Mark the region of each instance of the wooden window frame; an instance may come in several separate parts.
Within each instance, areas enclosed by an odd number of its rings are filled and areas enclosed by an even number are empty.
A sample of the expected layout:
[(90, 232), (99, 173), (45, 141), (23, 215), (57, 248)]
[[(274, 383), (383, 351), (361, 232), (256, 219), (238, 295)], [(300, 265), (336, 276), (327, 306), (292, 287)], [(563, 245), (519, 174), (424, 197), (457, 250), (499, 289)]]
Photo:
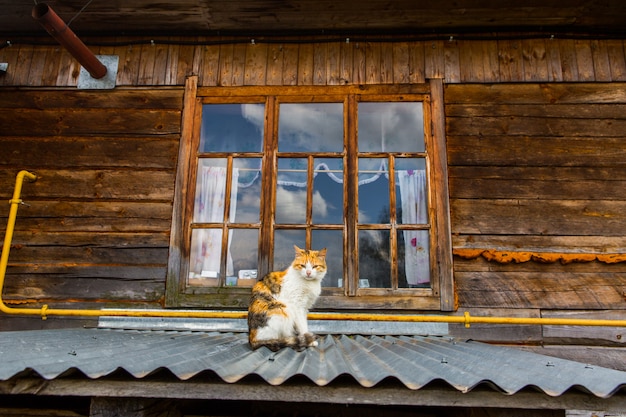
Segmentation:
[[(451, 311), (456, 309), (452, 263), (444, 109), (443, 104), (443, 83), (441, 79), (434, 79), (425, 84), (393, 85), (237, 87), (197, 87), (197, 76), (187, 78), (183, 107), (182, 128), (176, 179), (166, 287), (165, 307), (225, 309), (246, 309), (251, 288), (239, 287), (194, 287), (186, 285), (191, 237), (189, 221), (193, 213), (193, 191), (198, 160), (196, 148), (199, 141), (202, 103), (237, 103), (254, 101), (267, 103), (264, 137), (277, 137), (278, 117), (274, 111), (277, 97), (288, 102), (317, 101), (316, 97), (332, 98), (344, 102), (344, 135), (350, 138), (356, 137), (355, 117), (345, 114), (348, 108), (355, 113), (358, 101), (390, 101), (405, 97), (419, 97), (424, 107), (424, 120), (431, 120), (431, 124), (425, 123), (426, 149), (428, 154), (429, 186), (429, 210), (431, 229), (431, 289), (369, 289), (365, 291), (348, 284), (344, 290), (325, 288), (316, 305), (316, 309), (333, 310), (347, 309), (378, 310), (428, 310)], [(272, 238), (259, 240), (259, 257), (258, 269), (260, 274), (271, 269), (273, 231), (272, 213), (262, 207), (272, 203), (262, 204), (260, 234)], [(357, 250), (357, 228), (342, 228), (344, 235), (344, 267), (349, 275), (358, 273), (348, 258), (350, 253)], [(276, 167), (276, 152), (262, 152), (262, 165), (271, 164), (262, 178), (264, 190), (271, 190), (269, 194), (274, 200)], [(347, 217), (356, 216), (356, 208), (346, 204)], [(344, 186), (344, 196), (354, 191)], [(356, 167), (353, 160), (347, 167)], [(357, 172), (348, 172), (349, 177)], [(290, 95), (295, 101), (289, 100)]]

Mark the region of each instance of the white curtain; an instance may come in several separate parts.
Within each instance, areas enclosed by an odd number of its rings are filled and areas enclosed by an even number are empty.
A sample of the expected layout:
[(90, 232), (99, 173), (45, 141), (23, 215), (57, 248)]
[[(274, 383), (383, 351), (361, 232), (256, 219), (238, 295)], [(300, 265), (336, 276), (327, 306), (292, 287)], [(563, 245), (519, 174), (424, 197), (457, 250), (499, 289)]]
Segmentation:
[[(428, 224), (426, 179), (425, 170), (409, 170), (407, 171), (398, 171), (402, 213), (402, 224)], [(403, 230), (405, 245), (405, 269), (408, 286), (417, 286), (430, 283), (429, 240), (429, 230)]]
[[(221, 223), (224, 219), (224, 208), (226, 187), (227, 171), (225, 167), (206, 166), (200, 165), (198, 175), (198, 186), (196, 192), (196, 199), (194, 207), (194, 223)], [(221, 263), (222, 229), (195, 229), (194, 240), (192, 244), (192, 250), (195, 260), (192, 260), (191, 272), (204, 277), (218, 277)], [(233, 169), (229, 216), (230, 222), (235, 222), (235, 217), (237, 200), (239, 169)], [(233, 261), (230, 251), (230, 237), (228, 241), (226, 276), (234, 275)]]
[[(227, 172), (225, 167), (206, 166), (200, 165), (198, 171), (198, 179), (194, 209), (194, 223), (222, 223), (224, 219), (224, 212)], [(424, 170), (397, 170), (402, 212), (402, 224), (428, 224), (426, 175)], [(196, 277), (218, 277), (221, 264), (222, 229), (195, 229), (192, 245), (191, 274)], [(403, 230), (405, 245), (405, 272), (409, 286), (418, 286), (430, 283), (429, 230)], [(239, 169), (233, 168), (229, 215), (230, 222), (234, 222), (235, 218), (239, 183)], [(226, 276), (234, 275), (233, 261), (230, 249), (231, 242), (229, 237), (227, 252)], [(366, 183), (378, 178), (380, 173), (362, 182)], [(332, 178), (336, 181), (343, 181), (339, 178)]]

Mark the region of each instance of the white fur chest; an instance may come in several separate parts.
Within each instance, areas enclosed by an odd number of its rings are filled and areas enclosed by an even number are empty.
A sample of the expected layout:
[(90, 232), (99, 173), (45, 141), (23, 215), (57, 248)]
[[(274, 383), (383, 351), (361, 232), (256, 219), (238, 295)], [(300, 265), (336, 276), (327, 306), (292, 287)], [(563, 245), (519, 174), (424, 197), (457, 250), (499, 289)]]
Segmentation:
[(290, 269), (283, 279), (282, 285), (278, 300), (288, 305), (289, 306), (310, 309), (317, 299), (321, 292), (321, 279), (306, 279), (299, 275), (297, 271)]

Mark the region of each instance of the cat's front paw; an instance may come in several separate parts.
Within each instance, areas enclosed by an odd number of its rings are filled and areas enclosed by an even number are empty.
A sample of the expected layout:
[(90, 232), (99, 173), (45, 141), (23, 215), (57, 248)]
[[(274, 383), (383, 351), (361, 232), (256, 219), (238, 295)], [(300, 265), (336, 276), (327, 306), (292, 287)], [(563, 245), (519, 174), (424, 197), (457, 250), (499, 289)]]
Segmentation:
[(318, 345), (318, 336), (312, 333), (306, 333), (298, 337), (299, 346), (303, 348), (308, 347), (317, 347)]

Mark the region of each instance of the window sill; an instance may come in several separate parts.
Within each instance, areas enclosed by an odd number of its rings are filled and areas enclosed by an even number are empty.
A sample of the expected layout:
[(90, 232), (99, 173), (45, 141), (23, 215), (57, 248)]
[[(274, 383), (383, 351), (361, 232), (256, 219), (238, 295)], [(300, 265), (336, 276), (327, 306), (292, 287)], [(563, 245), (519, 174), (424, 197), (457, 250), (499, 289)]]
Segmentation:
[[(336, 310), (356, 309), (389, 310), (441, 310), (441, 302), (439, 296), (434, 295), (431, 289), (402, 289), (393, 291), (382, 289), (362, 289), (358, 290), (357, 296), (349, 297), (344, 295), (338, 291), (325, 289), (315, 305), (315, 309)], [(185, 292), (178, 294), (177, 299), (166, 299), (166, 307), (186, 308), (235, 309), (248, 309), (251, 288), (235, 287), (188, 287)]]

